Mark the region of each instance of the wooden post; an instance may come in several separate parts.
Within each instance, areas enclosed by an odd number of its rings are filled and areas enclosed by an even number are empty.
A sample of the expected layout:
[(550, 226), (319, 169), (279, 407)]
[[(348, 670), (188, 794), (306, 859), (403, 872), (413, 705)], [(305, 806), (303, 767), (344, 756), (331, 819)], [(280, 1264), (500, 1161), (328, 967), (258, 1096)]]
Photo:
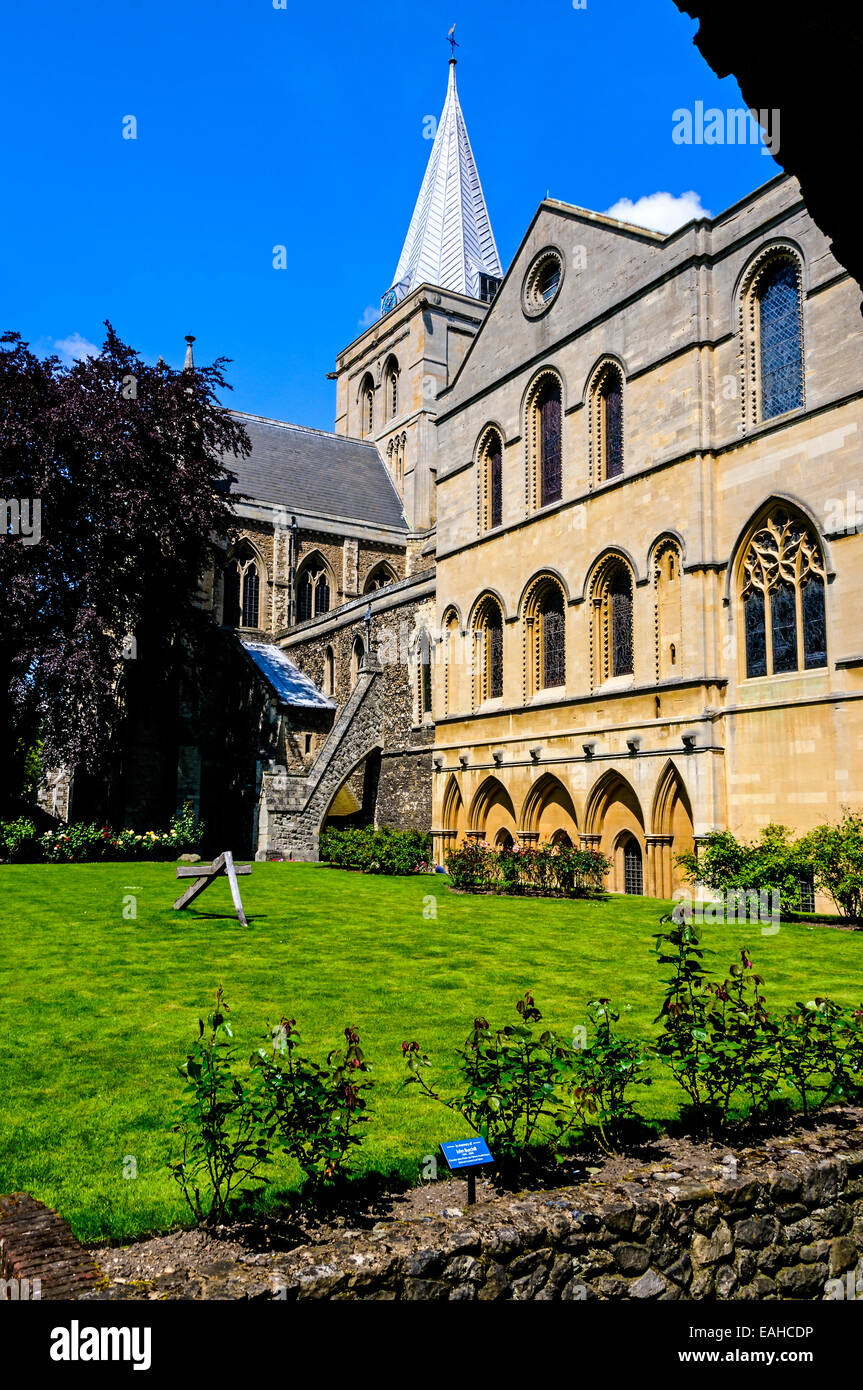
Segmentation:
[(224, 856), (225, 870), (230, 886), (232, 898), (238, 919), (243, 926), (249, 926), (244, 912), (237, 880), (237, 876), (231, 852), (226, 852)]
[(195, 881), (173, 904), (174, 910), (182, 910), (198, 897), (219, 876), (226, 875), (229, 882), (233, 903), (241, 925), (248, 926), (241, 899), (237, 879), (238, 875), (247, 875), (251, 873), (251, 865), (234, 866), (232, 853), (228, 851), (220, 855), (211, 864), (192, 867), (181, 866), (176, 869), (177, 879), (194, 877)]

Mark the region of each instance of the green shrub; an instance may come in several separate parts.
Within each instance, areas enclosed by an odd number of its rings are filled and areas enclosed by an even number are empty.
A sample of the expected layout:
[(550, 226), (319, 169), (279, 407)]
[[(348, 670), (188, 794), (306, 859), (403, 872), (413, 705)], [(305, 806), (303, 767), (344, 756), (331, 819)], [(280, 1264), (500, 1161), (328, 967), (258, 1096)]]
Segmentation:
[(447, 852), (445, 863), (453, 887), (464, 891), (503, 892), (508, 894), (531, 893), (577, 897), (587, 897), (602, 893), (611, 864), (608, 858), (599, 852), (566, 845), (546, 845), (524, 848), (518, 845), (500, 850), (489, 847), (486, 843), (470, 840), (462, 846)]
[(780, 906), (787, 911), (800, 911), (802, 906), (801, 885), (813, 879), (813, 857), (808, 836), (794, 841), (790, 828), (771, 823), (762, 830), (759, 841), (751, 843), (740, 841), (729, 831), (712, 831), (701, 840), (697, 857), (691, 850), (676, 857), (688, 883), (699, 883), (724, 894), (736, 891), (779, 894)]
[(17, 863), (30, 863), (39, 861), (42, 856), (42, 847), (37, 836), (35, 824), (25, 816), (12, 821), (0, 823), (0, 857), (4, 862)]
[(550, 1148), (559, 1158), (571, 1135), (584, 1132), (595, 1121), (601, 1145), (609, 1151), (619, 1122), (635, 1114), (627, 1094), (633, 1084), (651, 1084), (644, 1070), (646, 1054), (641, 1045), (621, 1038), (612, 1031), (618, 1016), (607, 1000), (593, 1002), (589, 1009), (594, 1038), (583, 1047), (546, 1029), (538, 1033), (533, 1026), (543, 1019), (532, 995), (528, 991), (515, 1005), (521, 1021), (494, 1030), (485, 1018), (477, 1017), (462, 1049), (457, 1054), (463, 1093), (453, 1100), (441, 1096), (425, 1075), (432, 1063), (416, 1041), (401, 1044), (408, 1072), (405, 1084), (418, 1084), (425, 1094), (464, 1119), (474, 1132), (485, 1139), (505, 1176), (515, 1176), (531, 1145)]
[(306, 1195), (316, 1197), (324, 1187), (340, 1184), (349, 1172), (348, 1158), (351, 1150), (362, 1143), (361, 1126), (371, 1118), (363, 1092), (374, 1084), (364, 1079), (369, 1071), (356, 1030), (349, 1026), (344, 1029), (345, 1045), (341, 1052), (331, 1051), (322, 1067), (299, 1052), (300, 1037), (293, 1019), (282, 1018), (279, 1025), (268, 1032), (269, 1047), (260, 1049), (251, 1061), (259, 1070), (268, 1107), (269, 1128), (285, 1154), (296, 1162), (305, 1176)]
[(180, 1154), (169, 1165), (198, 1224), (213, 1225), (225, 1219), (232, 1199), (248, 1184), (262, 1178), (270, 1159), (268, 1124), (269, 1109), (256, 1072), (252, 1071), (251, 1084), (242, 1080), (236, 1073), (236, 1050), (227, 1016), (229, 1009), (219, 985), (207, 1026), (199, 1019), (199, 1036), (179, 1071), (187, 1083), (173, 1130), (179, 1140)]
[(800, 1002), (782, 1018), (779, 1033), (781, 1074), (799, 1097), (805, 1115), (813, 1108), (840, 1101), (850, 1102), (858, 1098), (863, 1088), (863, 1032), (860, 1027), (863, 1010), (849, 1010), (826, 998), (817, 998), (805, 1004)]
[(846, 920), (857, 922), (863, 921), (863, 816), (846, 810), (838, 825), (822, 824), (808, 834), (803, 843), (812, 864), (815, 884), (833, 899), (838, 911)]
[(427, 832), (386, 828), (370, 828), (326, 829), (320, 837), (320, 858), (331, 866), (390, 875), (405, 875), (428, 870), (432, 853), (431, 836)]

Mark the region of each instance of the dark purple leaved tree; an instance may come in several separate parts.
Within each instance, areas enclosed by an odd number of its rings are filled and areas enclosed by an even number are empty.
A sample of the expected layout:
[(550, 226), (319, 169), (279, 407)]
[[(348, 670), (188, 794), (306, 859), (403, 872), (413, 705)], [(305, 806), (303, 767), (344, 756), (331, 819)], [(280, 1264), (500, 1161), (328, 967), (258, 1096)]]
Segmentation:
[(213, 556), (215, 538), (230, 536), (232, 525), (222, 456), (245, 455), (250, 447), (243, 427), (218, 403), (217, 392), (226, 389), (223, 358), (208, 366), (175, 371), (164, 364), (149, 366), (107, 326), (102, 353), (65, 368), (56, 357), (37, 358), (15, 332), (0, 335), (0, 494), (7, 508), (0, 522), (0, 726), (4, 731), (4, 756), (0, 761), (0, 814), (15, 803), (21, 790), (25, 754), (41, 738), (44, 766), (78, 766), (99, 775), (110, 761), (123, 715), (122, 686), (123, 655), (131, 639), (144, 641), (151, 656), (169, 664), (183, 631), (200, 619), (193, 598)]

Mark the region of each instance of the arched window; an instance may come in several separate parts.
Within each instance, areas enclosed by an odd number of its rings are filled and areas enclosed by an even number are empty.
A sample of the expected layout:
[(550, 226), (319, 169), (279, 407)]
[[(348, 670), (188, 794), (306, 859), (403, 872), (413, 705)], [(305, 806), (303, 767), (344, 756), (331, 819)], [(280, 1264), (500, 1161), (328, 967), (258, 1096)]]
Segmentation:
[(746, 376), (744, 399), (744, 424), (752, 425), (772, 419), (804, 404), (804, 346), (802, 300), (802, 267), (796, 254), (791, 249), (766, 252), (750, 276), (741, 301), (743, 348)]
[(489, 429), (485, 435), (480, 446), (479, 462), (480, 518), (480, 530), (485, 531), (501, 526), (502, 520), (502, 440), (497, 429)]
[(594, 377), (590, 395), (590, 414), (592, 473), (595, 481), (601, 481), (623, 475), (624, 468), (623, 439), (623, 379), (621, 371), (615, 362), (607, 362), (600, 367)]
[(416, 646), (418, 675), (418, 697), (417, 704), (418, 708), (419, 722), (432, 715), (432, 644), (430, 634), (426, 628), (422, 628), (418, 634)]
[(367, 374), (364, 378), (360, 388), (359, 399), (360, 403), (361, 437), (370, 437), (374, 431), (374, 384), (371, 376)]
[(802, 344), (799, 278), (796, 266), (788, 261), (773, 267), (760, 277), (757, 288), (761, 392), (761, 418), (767, 420), (803, 404)]
[(591, 591), (592, 605), (592, 669), (594, 686), (599, 685), (612, 678), (632, 675), (634, 670), (633, 603), (633, 585), (631, 572), (627, 564), (617, 556), (609, 556), (597, 571)]
[(610, 606), (610, 620), (611, 674), (615, 677), (633, 673), (633, 603), (631, 578), (627, 571), (621, 567), (615, 575), (609, 590)]
[(528, 460), (528, 505), (530, 509), (546, 506), (561, 499), (562, 493), (562, 394), (560, 382), (556, 375), (545, 373), (529, 398), (527, 422)]
[(460, 627), (458, 615), (452, 608), (444, 614), (443, 625), (444, 646), (443, 651), (443, 691), (444, 713), (448, 714), (457, 707), (458, 692), (456, 688), (460, 654), (459, 640), (460, 636)]
[(503, 693), (503, 615), (498, 601), (492, 595), (486, 595), (477, 607), (474, 623), (476, 650), (476, 680), (475, 699), (477, 704), (482, 704), (487, 700), (501, 697)]
[(320, 555), (312, 555), (301, 565), (297, 578), (297, 622), (303, 622), (326, 613), (330, 610), (331, 601), (330, 578)]
[(258, 628), (260, 620), (260, 566), (256, 557), (246, 542), (241, 542), (237, 554), (231, 558), (226, 567), (224, 579), (223, 625), (233, 627)]
[(376, 591), (397, 580), (397, 576), (390, 566), (385, 562), (381, 562), (372, 569), (366, 580), (363, 592), (367, 594)]
[(398, 362), (393, 357), (388, 364), (385, 375), (386, 387), (386, 398), (387, 418), (393, 419), (399, 414), (399, 380), (400, 372)]
[(259, 615), (259, 576), (254, 560), (246, 569), (243, 576), (242, 599), (242, 623), (243, 627), (257, 628)]
[(365, 647), (363, 637), (357, 636), (354, 640), (352, 647), (351, 658), (351, 683), (352, 689), (356, 684), (359, 677), (360, 671), (365, 655)]
[(565, 646), (565, 597), (558, 581), (550, 577), (541, 577), (533, 583), (526, 598), (524, 608), (528, 654), (527, 669), (528, 681), (527, 696), (534, 694), (540, 690), (564, 686), (566, 679)]
[(783, 508), (775, 508), (753, 535), (743, 554), (741, 588), (746, 677), (758, 677), (827, 666), (825, 587), (826, 577), (820, 545), (810, 528)]
[(682, 587), (680, 553), (675, 542), (669, 538), (661, 541), (655, 549), (653, 561), (653, 576), (655, 599), (656, 679), (665, 680), (677, 673), (671, 669), (676, 667), (678, 647), (682, 634)]

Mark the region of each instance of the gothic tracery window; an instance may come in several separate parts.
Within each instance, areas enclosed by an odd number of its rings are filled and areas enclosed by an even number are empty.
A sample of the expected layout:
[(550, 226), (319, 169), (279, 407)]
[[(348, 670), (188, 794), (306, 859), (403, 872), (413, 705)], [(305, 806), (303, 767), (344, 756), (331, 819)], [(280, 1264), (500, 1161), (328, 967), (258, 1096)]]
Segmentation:
[(256, 628), (260, 625), (260, 571), (258, 562), (250, 547), (242, 545), (239, 551), (227, 564), (224, 577), (223, 620), (224, 626)]
[(301, 566), (297, 579), (297, 621), (302, 622), (329, 612), (331, 605), (331, 599), (329, 575), (319, 556), (312, 556)]
[(825, 588), (826, 577), (820, 547), (808, 527), (780, 508), (772, 512), (751, 539), (744, 555), (742, 573), (743, 635), (747, 678), (824, 667), (827, 663)]
[(382, 561), (373, 568), (365, 582), (364, 593), (374, 592), (396, 581), (397, 576), (388, 564)]

